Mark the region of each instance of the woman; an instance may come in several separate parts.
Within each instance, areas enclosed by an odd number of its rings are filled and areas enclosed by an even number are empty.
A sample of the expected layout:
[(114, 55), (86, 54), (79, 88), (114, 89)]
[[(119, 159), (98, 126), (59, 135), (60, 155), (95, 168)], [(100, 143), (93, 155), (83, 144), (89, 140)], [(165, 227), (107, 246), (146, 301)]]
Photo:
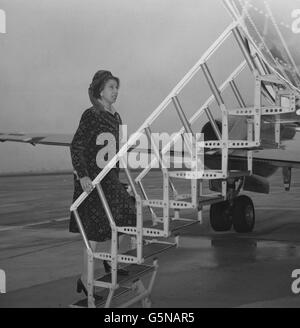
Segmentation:
[[(111, 230), (108, 219), (96, 188), (92, 191), (93, 188), (92, 181), (100, 172), (103, 167), (98, 167), (96, 158), (98, 153), (105, 145), (97, 145), (96, 141), (100, 134), (105, 133), (110, 133), (114, 136), (116, 143), (116, 151), (119, 151), (119, 127), (122, 123), (120, 116), (115, 110), (112, 104), (116, 102), (120, 83), (119, 79), (115, 77), (109, 71), (99, 70), (94, 76), (89, 88), (89, 96), (93, 106), (83, 113), (77, 130), (72, 141), (70, 149), (71, 153), (72, 163), (75, 170), (74, 175), (74, 191), (73, 202), (78, 198), (83, 191), (91, 192), (82, 204), (78, 208), (78, 212), (84, 229), (94, 251), (99, 245), (102, 252), (108, 251), (105, 242), (111, 239)], [(136, 226), (136, 214), (134, 202), (119, 179), (119, 168), (118, 164), (116, 168), (112, 168), (109, 172), (103, 179), (101, 184), (112, 214), (117, 226)], [(87, 258), (86, 251), (84, 251), (84, 268), (81, 279), (77, 281), (77, 291), (87, 293), (86, 287), (87, 279)], [(70, 232), (78, 233), (79, 231), (74, 215), (71, 212), (70, 225)], [(110, 265), (103, 260), (106, 273), (110, 272)], [(119, 238), (119, 251), (121, 251), (122, 243), (123, 238)], [(118, 269), (118, 274), (128, 274), (125, 270)]]

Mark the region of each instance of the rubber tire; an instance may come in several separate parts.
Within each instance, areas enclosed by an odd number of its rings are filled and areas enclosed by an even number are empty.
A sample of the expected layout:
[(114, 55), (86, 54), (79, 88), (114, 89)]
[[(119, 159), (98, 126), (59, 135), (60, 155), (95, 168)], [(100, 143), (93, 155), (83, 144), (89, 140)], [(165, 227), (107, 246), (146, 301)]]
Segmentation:
[[(236, 232), (241, 233), (248, 233), (253, 231), (255, 224), (255, 212), (253, 203), (250, 197), (249, 197), (245, 195), (241, 195), (234, 200), (234, 203), (232, 211), (233, 227)], [(249, 216), (249, 211), (253, 211), (252, 212), (251, 216)]]
[(232, 219), (229, 210), (229, 203), (228, 201), (224, 201), (222, 202), (216, 203), (211, 205), (210, 208), (210, 223), (213, 230), (217, 232), (221, 232), (228, 231), (231, 229), (232, 225)]

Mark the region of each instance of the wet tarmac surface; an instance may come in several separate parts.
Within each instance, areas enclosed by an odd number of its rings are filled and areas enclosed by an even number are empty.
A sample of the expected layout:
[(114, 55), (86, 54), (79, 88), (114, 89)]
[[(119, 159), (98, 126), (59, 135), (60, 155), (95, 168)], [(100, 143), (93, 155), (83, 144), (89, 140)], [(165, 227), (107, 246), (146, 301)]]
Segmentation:
[[(300, 172), (295, 170), (292, 190), (287, 194), (283, 189), (280, 173), (271, 178), (271, 195), (263, 195), (248, 193), (253, 199), (256, 209), (256, 225), (254, 233), (238, 234), (232, 231), (224, 233), (213, 232), (209, 225), (208, 208), (204, 212), (204, 223), (181, 229), (179, 246), (159, 255), (159, 272), (152, 294), (153, 307), (265, 307), (300, 307), (300, 295), (293, 294), (291, 287), (293, 281), (292, 272), (300, 267), (300, 206), (299, 202), (300, 182)], [(81, 272), (83, 243), (79, 235), (69, 233), (67, 217), (72, 193), (72, 176), (24, 177), (17, 192), (13, 192), (20, 182), (20, 178), (3, 178), (0, 195), (8, 194), (0, 206), (0, 268), (6, 271), (7, 279), (7, 294), (0, 294), (0, 307), (65, 307), (81, 298), (75, 291), (77, 279)], [(157, 187), (160, 181), (160, 175), (155, 172), (149, 181), (149, 196), (156, 198), (161, 190)], [(193, 217), (195, 213), (186, 211), (185, 217)], [(52, 219), (63, 218), (57, 222)], [(181, 190), (187, 187), (183, 185)]]

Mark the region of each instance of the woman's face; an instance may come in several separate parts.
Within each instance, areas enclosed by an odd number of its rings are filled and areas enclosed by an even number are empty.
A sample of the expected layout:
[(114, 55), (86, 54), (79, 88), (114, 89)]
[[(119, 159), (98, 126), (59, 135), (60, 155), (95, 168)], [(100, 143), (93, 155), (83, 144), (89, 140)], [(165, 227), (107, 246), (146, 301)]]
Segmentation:
[(101, 99), (110, 104), (112, 104), (116, 102), (118, 94), (118, 84), (116, 80), (110, 79), (112, 80), (107, 81), (103, 89), (100, 94), (101, 98)]

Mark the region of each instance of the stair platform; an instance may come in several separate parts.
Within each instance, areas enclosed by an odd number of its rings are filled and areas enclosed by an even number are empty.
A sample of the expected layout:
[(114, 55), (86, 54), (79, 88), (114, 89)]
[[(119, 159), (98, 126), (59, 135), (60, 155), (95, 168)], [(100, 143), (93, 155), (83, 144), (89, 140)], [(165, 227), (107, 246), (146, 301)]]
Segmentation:
[[(120, 284), (130, 281), (134, 280), (139, 277), (146, 274), (151, 272), (154, 270), (154, 266), (147, 265), (143, 265), (132, 264), (121, 268), (126, 270), (130, 273), (126, 276), (122, 275), (117, 275), (117, 283)], [(111, 283), (111, 275), (110, 273), (96, 279), (97, 282), (102, 282)], [(94, 286), (97, 286), (96, 282)]]
[[(162, 244), (158, 242), (156, 243), (154, 243), (143, 245), (143, 258), (146, 259), (147, 259), (158, 254), (170, 249), (174, 247), (176, 247), (176, 243)], [(133, 249), (122, 255), (136, 256), (136, 249)], [(123, 268), (127, 269), (127, 267), (125, 267)]]
[[(182, 220), (178, 219), (171, 219), (170, 222), (170, 229), (171, 233), (175, 232), (183, 228), (185, 228), (192, 225), (198, 224), (200, 222), (196, 219), (185, 219), (183, 218)], [(163, 224), (159, 222), (155, 226), (155, 228), (159, 229), (163, 229)], [(152, 225), (152, 222), (151, 223)], [(165, 241), (165, 238), (164, 239)]]

